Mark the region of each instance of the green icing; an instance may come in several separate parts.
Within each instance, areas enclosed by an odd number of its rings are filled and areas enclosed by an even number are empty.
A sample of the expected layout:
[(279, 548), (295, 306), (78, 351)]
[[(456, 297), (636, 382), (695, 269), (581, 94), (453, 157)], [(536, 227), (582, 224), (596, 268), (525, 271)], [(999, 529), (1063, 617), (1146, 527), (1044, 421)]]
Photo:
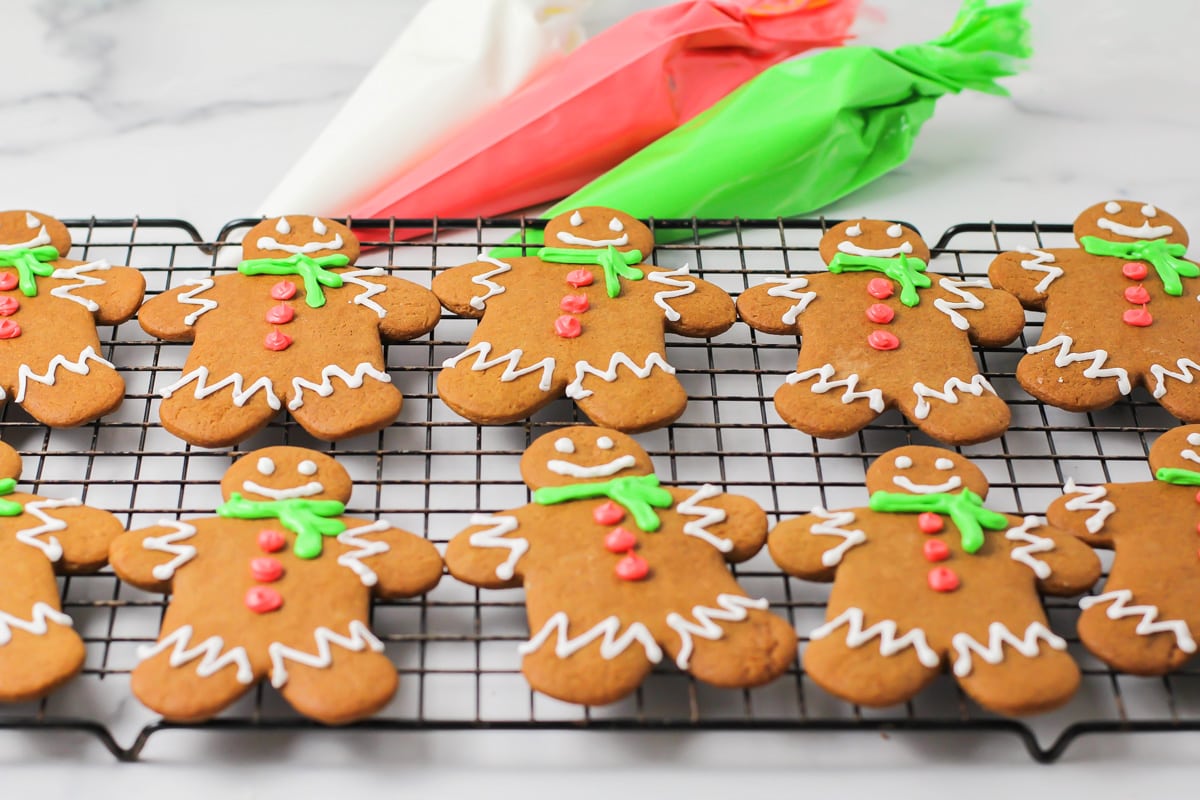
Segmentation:
[(921, 495), (878, 491), (872, 494), (869, 501), (869, 508), (876, 511), (902, 513), (915, 513), (930, 512), (949, 515), (959, 530), (963, 549), (968, 553), (976, 553), (984, 544), (983, 529), (1002, 530), (1009, 526), (1008, 520), (1003, 514), (984, 508), (982, 497), (965, 487), (959, 494), (939, 493)]
[(1155, 479), (1167, 483), (1174, 485), (1191, 486), (1200, 486), (1200, 472), (1188, 469), (1164, 467), (1158, 469), (1155, 473)]
[(931, 287), (931, 279), (925, 274), (926, 264), (921, 260), (902, 253), (892, 259), (838, 252), (827, 266), (831, 273), (870, 271), (879, 272), (898, 282), (901, 287), (900, 299), (903, 304), (910, 307), (916, 306), (919, 302), (918, 289)]
[(1165, 293), (1172, 296), (1181, 296), (1183, 291), (1180, 276), (1189, 277), (1200, 277), (1200, 266), (1179, 258), (1186, 253), (1186, 245), (1169, 242), (1165, 239), (1129, 242), (1113, 242), (1093, 236), (1084, 236), (1079, 239), (1086, 252), (1093, 255), (1115, 257), (1127, 260), (1146, 261), (1152, 265), (1162, 281)]
[(334, 500), (288, 499), (273, 501), (253, 501), (244, 499), (240, 493), (233, 493), (229, 500), (216, 509), (217, 516), (241, 519), (277, 519), (283, 527), (297, 534), (294, 551), (298, 558), (313, 559), (320, 555), (323, 549), (322, 536), (335, 536), (346, 530), (346, 525), (341, 520), (329, 518), (341, 516), (346, 508), (342, 502)]
[[(1, 498), (0, 499), (0, 516), (6, 517), (11, 516), (17, 516), (23, 513), (24, 509), (21, 503)], [(16, 483), (15, 478), (5, 478), (0, 480), (0, 495), (7, 495), (13, 493)]]
[(659, 485), (659, 477), (652, 475), (621, 477), (602, 482), (593, 482), (538, 488), (533, 495), (534, 502), (541, 505), (553, 505), (574, 500), (606, 497), (622, 506), (630, 513), (639, 529), (648, 532), (657, 531), (662, 523), (653, 508), (670, 508), (674, 501), (670, 492)]
[(551, 263), (558, 263), (588, 265), (596, 265), (603, 268), (607, 294), (611, 299), (620, 295), (620, 276), (636, 282), (644, 279), (644, 272), (631, 265), (642, 262), (642, 254), (640, 250), (621, 251), (610, 245), (604, 249), (590, 249), (543, 247), (536, 252), (541, 260)]
[(298, 253), (287, 258), (276, 259), (270, 258), (255, 259), (243, 261), (238, 267), (239, 272), (248, 276), (263, 275), (285, 276), (298, 275), (303, 278), (305, 290), (305, 299), (308, 307), (319, 308), (325, 305), (326, 298), (322, 287), (338, 288), (343, 285), (343, 276), (328, 271), (327, 267), (337, 267), (349, 265), (349, 257), (343, 254), (334, 254), (314, 258), (302, 253)]
[(61, 256), (56, 248), (50, 244), (33, 248), (17, 248), (9, 250), (0, 250), (0, 267), (16, 267), (18, 274), (18, 286), (25, 296), (32, 297), (37, 295), (36, 277), (50, 277), (55, 269), (46, 263), (55, 261)]

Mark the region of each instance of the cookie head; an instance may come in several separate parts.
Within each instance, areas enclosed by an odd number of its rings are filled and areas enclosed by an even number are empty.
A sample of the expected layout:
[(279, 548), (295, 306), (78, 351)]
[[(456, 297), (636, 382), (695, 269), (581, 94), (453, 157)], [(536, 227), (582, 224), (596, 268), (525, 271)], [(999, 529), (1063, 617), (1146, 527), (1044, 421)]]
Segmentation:
[(264, 220), (249, 230), (243, 240), (244, 259), (281, 258), (302, 254), (315, 258), (337, 254), (346, 255), (353, 264), (359, 254), (359, 242), (348, 227), (329, 219), (304, 215), (289, 215)]
[(829, 229), (821, 239), (819, 249), (822, 257), (827, 264), (839, 253), (880, 258), (893, 258), (903, 254), (920, 260), (928, 264), (930, 257), (929, 249), (919, 234), (912, 229), (897, 223), (882, 220), (860, 219), (843, 222)]
[(1188, 235), (1177, 218), (1151, 204), (1129, 200), (1110, 200), (1092, 206), (1081, 213), (1074, 224), (1074, 234), (1077, 240), (1089, 236), (1115, 242), (1131, 242), (1164, 239), (1171, 243), (1188, 245)]
[(224, 498), (228, 500), (234, 492), (249, 500), (325, 499), (348, 502), (352, 489), (351, 479), (346, 470), (329, 456), (319, 452), (299, 447), (277, 446), (254, 451), (234, 462), (222, 479), (221, 487)]
[(866, 478), (867, 489), (872, 493), (879, 491), (914, 494), (959, 493), (966, 487), (983, 497), (987, 496), (988, 482), (981, 470), (961, 455), (941, 448), (924, 446), (906, 446), (889, 451), (878, 458), (868, 470)]
[(16, 451), (7, 444), (0, 442), (0, 479), (7, 478), (18, 479), (22, 471), (22, 460)]
[(66, 226), (56, 218), (37, 212), (25, 210), (0, 212), (0, 250), (31, 249), (43, 246), (53, 246), (61, 256), (66, 256), (71, 247), (71, 238)]
[(648, 227), (626, 213), (605, 207), (584, 207), (556, 216), (547, 223), (544, 234), (544, 240), (547, 247), (559, 247), (588, 249), (614, 247), (621, 251), (638, 250), (646, 258), (654, 247), (653, 237)]
[(521, 474), (531, 489), (587, 482), (605, 481), (613, 478), (652, 474), (654, 470), (650, 458), (637, 442), (629, 436), (614, 430), (589, 426), (576, 426), (555, 431), (540, 437), (525, 451), (520, 463)]
[(1162, 468), (1182, 469), (1200, 472), (1200, 423), (1175, 428), (1161, 435), (1152, 446), (1149, 453), (1149, 465), (1153, 473)]

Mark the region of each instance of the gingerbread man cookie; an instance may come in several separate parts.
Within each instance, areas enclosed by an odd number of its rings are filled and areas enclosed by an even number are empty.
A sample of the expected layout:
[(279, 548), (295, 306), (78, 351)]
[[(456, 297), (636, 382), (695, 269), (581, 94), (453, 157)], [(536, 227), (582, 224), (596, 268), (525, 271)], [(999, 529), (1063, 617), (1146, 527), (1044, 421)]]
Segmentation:
[(1028, 249), (1000, 254), (988, 271), (993, 284), (1014, 294), (1025, 307), (1047, 313), (1038, 344), (1030, 346), (1017, 367), (1016, 378), (1029, 393), (1050, 405), (1077, 412), (1108, 407), (1139, 385), (1145, 386), (1166, 410), (1185, 421), (1200, 422), (1200, 384), (1193, 381), (1200, 368), (1200, 267), (1184, 258), (1189, 238), (1178, 219), (1148, 203), (1113, 200), (1087, 208), (1074, 223), (1074, 235), (1082, 248)]
[(172, 594), (157, 643), (143, 649), (131, 683), (134, 694), (147, 706), (173, 721), (200, 721), (215, 715), (265, 676), (299, 712), (327, 724), (343, 724), (373, 713), (389, 702), (397, 686), (397, 671), (367, 624), (371, 595), (382, 598), (410, 597), (428, 591), (440, 581), (442, 561), (432, 543), (381, 521), (373, 522), (342, 516), (352, 490), (349, 474), (328, 455), (296, 447), (273, 447), (252, 452), (233, 463), (220, 484), (225, 502), (216, 509), (217, 516), (185, 521), (170, 520), (120, 536), (111, 546), (111, 564), (122, 579), (144, 589)]
[(8, 445), (0, 443), (0, 702), (23, 701), (43, 696), (78, 673), (85, 660), (85, 643), (72, 628), (72, 618), (62, 612), (56, 574), (91, 574), (106, 564), (109, 543), (123, 531), (120, 522), (109, 512), (86, 506), (73, 499), (50, 499), (14, 491), (22, 466), (20, 457)]
[(1102, 593), (1082, 598), (1078, 630), (1082, 643), (1103, 661), (1122, 671), (1142, 675), (1159, 675), (1179, 667), (1197, 652), (1196, 637), (1200, 637), (1200, 561), (1198, 557), (1200, 502), (1200, 425), (1178, 427), (1161, 436), (1150, 449), (1149, 462), (1155, 480), (1137, 483), (1078, 486), (1069, 480), (1064, 490), (1067, 494), (1053, 503), (1048, 512), (1050, 523), (1070, 531), (1092, 547), (1114, 550), (1115, 557)]
[(11, 398), (38, 421), (53, 427), (73, 427), (111, 412), (121, 404), (126, 385), (112, 363), (102, 356), (96, 325), (116, 325), (132, 317), (143, 300), (145, 281), (138, 269), (111, 266), (105, 261), (82, 262), (65, 259), (72, 245), (68, 230), (59, 220), (35, 211), (0, 211), (0, 400)]
[(827, 607), (826, 623), (814, 630), (803, 658), (807, 675), (832, 694), (867, 706), (885, 706), (908, 700), (937, 676), (946, 660), (961, 688), (981, 705), (1006, 714), (1037, 713), (1067, 702), (1079, 684), (1079, 671), (1062, 638), (1050, 630), (1037, 592), (1068, 596), (1088, 589), (1100, 575), (1099, 559), (1072, 536), (1042, 523), (1037, 517), (1018, 518), (983, 508), (989, 484), (981, 471), (962, 456), (934, 447), (907, 446), (884, 453), (867, 471), (866, 482), (871, 495), (868, 507), (831, 512), (819, 507), (809, 514), (780, 523), (769, 535), (769, 553), (787, 573), (811, 580), (834, 581)]
[(711, 337), (726, 331), (736, 319), (732, 301), (720, 287), (691, 276), (687, 266), (669, 270), (644, 263), (654, 245), (650, 229), (625, 213), (591, 206), (555, 217), (546, 225), (545, 241), (552, 244), (527, 257), (498, 260), (487, 257), (439, 274), (431, 286), (444, 306), (458, 315), (482, 319), (465, 352), (446, 360), (437, 382), (439, 395), (454, 412), (480, 424), (505, 423), (525, 418), (560, 396), (568, 396), (596, 423), (632, 433), (668, 425), (684, 411), (688, 397), (664, 355), (664, 331), (692, 337)]
[(265, 220), (247, 232), (243, 246), (245, 258), (236, 273), (192, 281), (148, 301), (139, 312), (139, 322), (148, 333), (172, 341), (194, 341), (181, 378), (162, 390), (161, 418), (164, 428), (194, 444), (214, 448), (242, 441), (266, 425), (284, 405), (300, 425), (317, 439), (337, 440), (384, 428), (398, 416), (403, 399), (387, 372), (381, 341), (396, 342), (423, 335), (435, 326), (441, 309), (428, 289), (387, 275), (383, 268), (352, 269), (360, 249), (357, 240), (346, 226), (318, 217), (289, 216)]
[(1024, 312), (1012, 298), (977, 281), (964, 281), (925, 273), (930, 251), (917, 233), (899, 224), (865, 219), (836, 224), (820, 239), (820, 254), (829, 267), (826, 273), (768, 281), (743, 293), (736, 304), (741, 318), (756, 329), (766, 333), (803, 336), (797, 369), (775, 393), (775, 408), (787, 423), (813, 436), (833, 439), (857, 432), (890, 407), (896, 407), (925, 434), (951, 444), (971, 444), (1003, 434), (1012, 414), (979, 370), (970, 345), (1000, 346), (1015, 340), (1024, 326)]
[(791, 626), (767, 610), (767, 601), (748, 598), (726, 565), (746, 560), (760, 549), (766, 534), (766, 515), (752, 500), (705, 486), (697, 491), (661, 487), (648, 455), (633, 439), (614, 430), (574, 426), (538, 438), (521, 458), (521, 475), (534, 492), (532, 503), (517, 509), (471, 518), (472, 525), (450, 541), (446, 556), (448, 570), (459, 580), (489, 589), (525, 585), (527, 613), (533, 637), (521, 647), (523, 671), (533, 688), (561, 700), (589, 704), (607, 704), (635, 690), (664, 652), (694, 677), (723, 688), (761, 685), (781, 674), (795, 658), (796, 638)]

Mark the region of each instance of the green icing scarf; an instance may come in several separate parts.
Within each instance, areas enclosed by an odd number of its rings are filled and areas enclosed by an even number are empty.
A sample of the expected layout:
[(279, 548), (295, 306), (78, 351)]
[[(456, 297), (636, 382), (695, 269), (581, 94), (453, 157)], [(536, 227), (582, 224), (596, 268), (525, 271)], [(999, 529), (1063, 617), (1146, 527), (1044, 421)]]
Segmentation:
[(36, 277), (50, 277), (55, 269), (46, 262), (52, 262), (61, 258), (57, 248), (49, 244), (33, 248), (17, 248), (9, 250), (0, 250), (0, 267), (16, 267), (18, 274), (18, 285), (22, 293), (28, 297), (34, 297), (38, 293)]
[(959, 494), (939, 493), (920, 495), (879, 491), (872, 494), (869, 501), (869, 509), (884, 512), (909, 513), (931, 512), (948, 515), (959, 529), (963, 551), (974, 554), (984, 545), (984, 530), (1002, 530), (1008, 528), (1008, 520), (1003, 514), (984, 508), (982, 497), (965, 487)]
[(238, 271), (248, 276), (263, 275), (285, 276), (300, 275), (304, 282), (306, 304), (313, 308), (319, 308), (325, 305), (326, 298), (322, 287), (338, 288), (343, 285), (343, 276), (328, 271), (327, 267), (337, 267), (349, 265), (349, 258), (344, 254), (334, 254), (313, 258), (301, 252), (286, 258), (275, 259), (271, 258), (254, 259), (241, 262), (238, 267)]
[(541, 260), (551, 263), (557, 263), (601, 266), (604, 271), (606, 290), (609, 297), (614, 298), (620, 295), (620, 276), (633, 281), (641, 281), (644, 277), (644, 272), (632, 265), (642, 262), (642, 254), (639, 250), (621, 251), (610, 245), (605, 249), (587, 249), (544, 247), (538, 250), (537, 255)]
[(1186, 245), (1171, 243), (1164, 239), (1129, 242), (1113, 242), (1093, 236), (1085, 236), (1079, 239), (1086, 252), (1093, 255), (1122, 258), (1126, 260), (1145, 261), (1152, 265), (1162, 281), (1165, 293), (1172, 296), (1181, 296), (1183, 291), (1180, 276), (1189, 277), (1200, 277), (1200, 267), (1181, 258), (1186, 252)]
[(919, 302), (918, 289), (931, 287), (931, 279), (925, 274), (926, 264), (921, 260), (902, 253), (892, 259), (838, 252), (828, 265), (828, 270), (833, 273), (869, 271), (879, 272), (898, 282), (901, 287), (900, 299), (903, 304), (910, 307), (916, 306)]
[(277, 519), (281, 525), (297, 535), (294, 551), (298, 558), (313, 559), (321, 554), (323, 547), (322, 536), (335, 536), (346, 530), (346, 525), (341, 520), (329, 518), (341, 516), (346, 508), (342, 502), (334, 500), (314, 500), (301, 498), (272, 501), (253, 501), (244, 499), (240, 493), (233, 493), (229, 500), (216, 509), (217, 516), (241, 519)]
[(575, 500), (605, 497), (622, 506), (630, 513), (639, 529), (646, 532), (657, 531), (662, 524), (654, 508), (670, 508), (674, 501), (671, 492), (661, 487), (658, 476), (652, 475), (621, 477), (602, 482), (591, 482), (539, 488), (533, 494), (534, 502), (541, 505), (552, 505)]
[[(24, 509), (21, 503), (5, 499), (0, 496), (0, 517), (4, 517), (17, 516), (23, 513)], [(0, 480), (0, 495), (7, 495), (13, 493), (16, 483), (15, 478), (5, 478)]]
[(1182, 468), (1177, 468), (1165, 467), (1158, 469), (1155, 473), (1155, 479), (1172, 485), (1189, 486), (1200, 486), (1200, 472)]

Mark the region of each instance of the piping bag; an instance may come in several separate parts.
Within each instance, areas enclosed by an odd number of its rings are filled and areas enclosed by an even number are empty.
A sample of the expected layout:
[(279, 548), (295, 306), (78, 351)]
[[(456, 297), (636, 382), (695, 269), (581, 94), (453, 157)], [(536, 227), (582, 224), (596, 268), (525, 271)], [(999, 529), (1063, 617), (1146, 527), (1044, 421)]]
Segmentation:
[[(545, 219), (581, 206), (605, 206), (620, 209), (639, 218), (775, 218), (811, 213), (876, 179), (906, 161), (916, 137), (942, 95), (968, 89), (1000, 95), (1008, 94), (994, 79), (1013, 74), (1031, 51), (1023, 1), (987, 6), (985, 0), (966, 0), (949, 32), (937, 39), (892, 50), (853, 46), (828, 51), (772, 67), (687, 124), (644, 149), (543, 213)], [(660, 243), (692, 237), (692, 230), (656, 230)], [(493, 249), (493, 258), (523, 254), (519, 246)], [(541, 230), (525, 230), (526, 243), (542, 244)]]
[[(859, 0), (688, 0), (632, 15), (588, 41), (448, 139), (411, 169), (390, 175), (376, 190), (335, 211), (355, 217), (488, 217), (563, 197), (702, 111), (764, 69), (804, 50), (841, 44), (855, 15)], [(418, 230), (403, 229), (400, 236), (418, 236)]]

